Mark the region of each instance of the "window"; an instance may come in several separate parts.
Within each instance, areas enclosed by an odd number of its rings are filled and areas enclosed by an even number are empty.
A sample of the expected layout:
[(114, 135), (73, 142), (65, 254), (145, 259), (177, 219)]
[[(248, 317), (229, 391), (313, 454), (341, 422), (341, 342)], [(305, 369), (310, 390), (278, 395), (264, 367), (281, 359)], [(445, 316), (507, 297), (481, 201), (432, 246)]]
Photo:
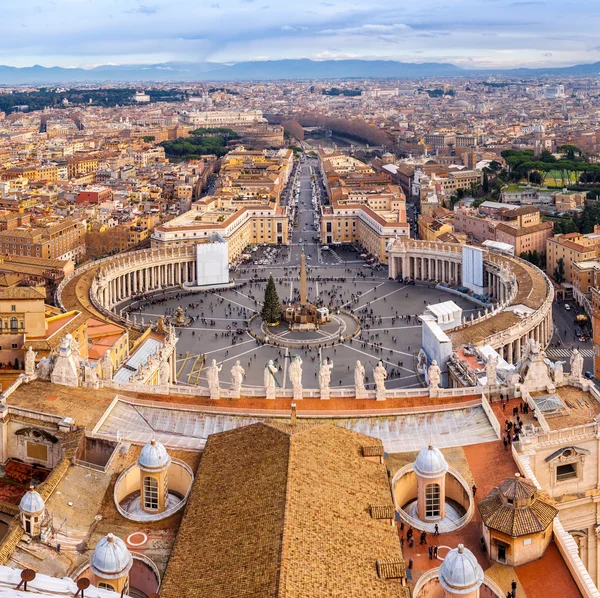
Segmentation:
[(16, 312), (16, 305), (11, 305), (11, 310), (12, 312)]
[(98, 588), (103, 589), (114, 592), (116, 591), (112, 585), (105, 582), (99, 582), (98, 584)]
[(427, 518), (440, 517), (440, 488), (439, 484), (428, 484), (425, 489), (425, 515)]
[(577, 467), (575, 463), (569, 464), (557, 465), (556, 475), (557, 481), (565, 481), (571, 479), (577, 478)]
[(16, 317), (12, 317), (10, 321), (10, 326), (11, 330), (17, 330), (18, 328), (18, 321)]
[(156, 479), (151, 477), (144, 477), (144, 508), (152, 510), (158, 510), (158, 483)]

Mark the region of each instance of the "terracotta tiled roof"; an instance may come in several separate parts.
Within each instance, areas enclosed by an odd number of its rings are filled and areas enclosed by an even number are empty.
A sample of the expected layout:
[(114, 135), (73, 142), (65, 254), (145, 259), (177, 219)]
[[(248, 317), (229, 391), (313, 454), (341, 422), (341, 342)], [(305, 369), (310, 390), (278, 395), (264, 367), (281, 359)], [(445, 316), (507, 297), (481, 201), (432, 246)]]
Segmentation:
[[(500, 487), (495, 487), (478, 505), (483, 522), (488, 528), (498, 531), (512, 537), (518, 537), (545, 531), (552, 522), (558, 511), (554, 506), (544, 501), (536, 489), (530, 501), (526, 500), (525, 506), (515, 506), (502, 499), (501, 483)], [(521, 496), (525, 493), (528, 497), (527, 485), (512, 485), (504, 489), (509, 493)]]
[(332, 425), (296, 425), (260, 423), (213, 435), (208, 439), (161, 588), (161, 598), (302, 597), (345, 596), (349, 598), (409, 598), (408, 589), (400, 584), (405, 571), (396, 528), (386, 521), (371, 517), (371, 504), (394, 513), (385, 465), (364, 458), (362, 448), (378, 443), (375, 439)]
[(505, 479), (498, 487), (502, 495), (507, 498), (515, 500), (533, 497), (536, 491), (535, 485), (525, 479), (515, 477)]

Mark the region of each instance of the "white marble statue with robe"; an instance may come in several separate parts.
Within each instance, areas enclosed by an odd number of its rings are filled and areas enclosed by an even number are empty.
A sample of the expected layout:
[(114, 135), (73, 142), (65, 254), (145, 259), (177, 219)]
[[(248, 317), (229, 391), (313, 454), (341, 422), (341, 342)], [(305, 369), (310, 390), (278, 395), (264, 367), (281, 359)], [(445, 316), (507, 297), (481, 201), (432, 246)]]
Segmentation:
[(278, 370), (277, 366), (274, 364), (273, 360), (269, 360), (265, 367), (264, 374), (264, 385), (266, 389), (266, 398), (271, 399), (275, 399), (275, 394), (276, 380), (275, 376)]
[(355, 394), (356, 398), (364, 398), (366, 394), (365, 383), (365, 369), (360, 360), (357, 360), (354, 371), (354, 378)]
[(322, 363), (320, 367), (318, 377), (321, 396), (321, 399), (329, 399), (330, 393), (331, 371), (333, 367), (333, 363), (329, 360), (325, 359)]
[(299, 355), (295, 355), (291, 362), (289, 369), (289, 373), (290, 379), (292, 386), (293, 392), (293, 396), (294, 400), (298, 400), (302, 399), (302, 360)]
[(231, 394), (232, 398), (239, 398), (241, 393), (242, 383), (245, 376), (245, 370), (241, 365), (238, 359), (235, 364), (231, 370)]
[(485, 369), (487, 381), (488, 386), (497, 384), (497, 369), (498, 359), (496, 355), (491, 355), (486, 363)]
[(34, 352), (32, 347), (30, 345), (25, 355), (25, 374), (28, 376), (33, 376), (35, 373), (35, 360), (38, 352)]
[(577, 348), (575, 348), (572, 353), (570, 360), (570, 366), (571, 370), (570, 375), (575, 380), (580, 380), (582, 376), (583, 366), (583, 358)]
[(217, 360), (213, 359), (211, 364), (207, 370), (207, 379), (211, 398), (220, 398), (219, 378), (219, 374), (222, 370), (222, 366), (218, 366), (216, 361)]
[(386, 370), (383, 364), (380, 360), (377, 365), (373, 370), (373, 376), (375, 384), (376, 396), (376, 400), (385, 400), (386, 396), (385, 395), (386, 390), (385, 387), (385, 381), (388, 375)]
[(439, 386), (441, 378), (441, 371), (438, 365), (436, 360), (433, 360), (431, 364), (428, 369), (429, 388), (437, 389)]

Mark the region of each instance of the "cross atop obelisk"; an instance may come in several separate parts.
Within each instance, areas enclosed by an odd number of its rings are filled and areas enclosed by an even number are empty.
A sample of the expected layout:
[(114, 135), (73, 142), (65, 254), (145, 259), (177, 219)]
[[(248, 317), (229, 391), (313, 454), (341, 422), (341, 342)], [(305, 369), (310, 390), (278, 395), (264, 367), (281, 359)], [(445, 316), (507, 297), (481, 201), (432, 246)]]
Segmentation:
[(306, 271), (306, 260), (304, 251), (303, 249), (301, 254), (300, 273), (300, 305), (307, 305), (307, 294)]

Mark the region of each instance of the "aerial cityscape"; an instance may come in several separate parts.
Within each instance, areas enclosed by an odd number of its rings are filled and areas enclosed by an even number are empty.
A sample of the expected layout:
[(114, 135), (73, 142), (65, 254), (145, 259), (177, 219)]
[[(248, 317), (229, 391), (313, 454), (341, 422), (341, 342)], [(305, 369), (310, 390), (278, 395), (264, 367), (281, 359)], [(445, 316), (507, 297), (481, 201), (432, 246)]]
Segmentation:
[(562, 5), (555, 1), (442, 0), (434, 6), (376, 1), (370, 5), (311, 0), (296, 6), (282, 0), (148, 3), (138, 0), (10, 2), (3, 9), (0, 66), (0, 597), (153, 598), (600, 598), (600, 48), (595, 31), (600, 12), (593, 4)]

